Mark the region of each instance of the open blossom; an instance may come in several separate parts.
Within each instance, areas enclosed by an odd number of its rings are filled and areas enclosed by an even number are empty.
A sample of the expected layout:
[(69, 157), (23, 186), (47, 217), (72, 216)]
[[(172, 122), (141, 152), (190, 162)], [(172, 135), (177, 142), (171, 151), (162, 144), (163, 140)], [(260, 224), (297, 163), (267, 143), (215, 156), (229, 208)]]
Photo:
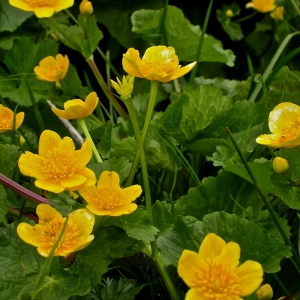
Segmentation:
[[(27, 243), (36, 247), (39, 254), (45, 257), (48, 257), (51, 250), (58, 238), (64, 226), (65, 218), (54, 208), (47, 204), (39, 204), (37, 207), (36, 212), (39, 218), (39, 223), (34, 226), (24, 222), (20, 223), (17, 228), (17, 232), (20, 238)], [(56, 256), (67, 256), (72, 253), (82, 249), (90, 244), (94, 237), (91, 233), (93, 229), (95, 218), (93, 214), (88, 209), (79, 209), (71, 212), (67, 223), (66, 228), (54, 254)]]
[[(14, 112), (8, 108), (0, 104), (0, 133), (2, 133), (6, 131), (12, 130), (13, 126), (13, 124)], [(16, 114), (16, 116), (15, 129), (19, 128), (21, 125), (23, 121), (24, 117), (24, 112), (20, 112)]]
[(227, 243), (221, 238), (215, 234), (209, 233), (204, 239), (201, 245), (198, 253), (188, 250), (184, 250), (178, 262), (178, 271), (179, 275), (185, 282), (190, 289), (186, 296), (185, 300), (210, 300), (214, 299), (231, 300), (241, 300), (243, 296), (250, 295), (258, 288), (262, 281), (263, 271), (262, 266), (257, 262), (248, 260), (239, 266), (240, 248), (238, 244), (234, 242)]
[(163, 82), (168, 82), (184, 75), (190, 71), (196, 64), (196, 61), (181, 68), (179, 64), (178, 56), (175, 54), (175, 50), (173, 47), (159, 46), (148, 47), (142, 59), (139, 56), (139, 51), (133, 48), (129, 48), (127, 52), (123, 56), (122, 62), (124, 70), (129, 74), (136, 77)]
[(38, 18), (47, 17), (51, 17), (54, 13), (70, 7), (74, 4), (74, 0), (37, 0), (9, 0), (10, 5), (11, 5), (25, 11), (33, 11), (36, 15)]
[(52, 56), (48, 56), (44, 58), (39, 62), (39, 66), (34, 67), (34, 71), (38, 77), (38, 79), (47, 81), (52, 82), (57, 82), (65, 78), (69, 65), (69, 60), (67, 56), (68, 55), (62, 56), (61, 54), (57, 54), (55, 58)]
[(272, 147), (279, 148), (292, 148), (300, 145), (300, 108), (298, 105), (288, 102), (283, 102), (278, 105), (270, 112), (268, 122), (270, 130), (272, 134), (264, 134), (259, 136), (256, 140), (257, 143)]
[(141, 195), (142, 190), (140, 185), (135, 185), (122, 189), (120, 186), (120, 180), (119, 175), (115, 172), (105, 171), (101, 173), (100, 178), (96, 186), (92, 186), (79, 190), (79, 194), (83, 197), (88, 204), (86, 207), (96, 215), (102, 215), (119, 216), (125, 214), (129, 214), (136, 210), (137, 205), (131, 202)]
[(258, 11), (259, 12), (263, 13), (267, 13), (273, 11), (276, 7), (275, 0), (251, 0), (253, 1), (246, 4), (246, 8), (252, 8)]
[(112, 80), (111, 79), (111, 84), (112, 86), (117, 92), (121, 97), (121, 98), (126, 99), (130, 97), (133, 89), (134, 76), (131, 76), (129, 74), (127, 79), (124, 75), (122, 81), (122, 83), (117, 77), (117, 82)]
[(52, 111), (58, 116), (64, 119), (78, 119), (83, 118), (92, 114), (98, 103), (98, 98), (96, 92), (92, 92), (86, 97), (85, 101), (80, 100), (82, 99), (78, 99), (70, 100), (65, 102), (64, 105), (65, 110), (61, 110), (57, 108), (52, 108)]
[(57, 132), (46, 130), (42, 132), (39, 142), (39, 154), (34, 154), (28, 151), (21, 155), (18, 164), (22, 174), (36, 178), (35, 185), (39, 188), (52, 192), (57, 193), (63, 192), (65, 190), (74, 191), (95, 184), (96, 180), (94, 172), (86, 167), (92, 156), (92, 148), (90, 140), (88, 139), (84, 142), (80, 150), (75, 150), (75, 145), (70, 137), (65, 137), (61, 139)]

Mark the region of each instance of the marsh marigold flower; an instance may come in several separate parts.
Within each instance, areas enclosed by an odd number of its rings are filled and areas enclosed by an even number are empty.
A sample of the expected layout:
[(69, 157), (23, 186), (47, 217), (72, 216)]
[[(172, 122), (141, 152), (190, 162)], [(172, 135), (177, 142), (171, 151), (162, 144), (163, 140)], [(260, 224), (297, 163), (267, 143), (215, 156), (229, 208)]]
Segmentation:
[(252, 8), (256, 10), (261, 13), (267, 13), (273, 11), (276, 7), (275, 0), (251, 0), (253, 1), (246, 4), (246, 8)]
[[(8, 108), (0, 104), (0, 133), (2, 133), (6, 131), (12, 130), (13, 124), (14, 112)], [(16, 116), (15, 129), (19, 128), (21, 125), (23, 121), (24, 117), (24, 112), (20, 112), (16, 114)]]
[[(63, 228), (66, 219), (54, 208), (47, 204), (39, 204), (37, 207), (36, 212), (39, 218), (39, 223), (34, 226), (24, 222), (19, 224), (17, 228), (17, 232), (20, 238), (27, 243), (36, 247), (39, 254), (45, 257), (48, 257), (51, 250), (59, 236)], [(64, 233), (55, 251), (55, 256), (67, 256), (72, 253), (82, 249), (89, 245), (94, 238), (91, 234), (94, 225), (95, 219), (94, 215), (88, 209), (79, 209), (70, 213)]]
[(270, 13), (270, 15), (273, 19), (278, 20), (283, 20), (284, 8), (283, 6), (280, 6), (276, 7), (274, 11)]
[(188, 250), (184, 250), (178, 262), (178, 272), (180, 276), (190, 288), (186, 296), (186, 300), (211, 300), (215, 299), (230, 300), (237, 300), (241, 299), (240, 297), (249, 295), (255, 291), (262, 282), (263, 270), (261, 265), (257, 262), (248, 260), (239, 266), (240, 248), (238, 244), (234, 242), (230, 242), (226, 244), (224, 240), (215, 234), (209, 233), (204, 239), (201, 245), (198, 253)]
[(129, 74), (136, 77), (163, 82), (168, 82), (184, 75), (190, 71), (196, 64), (196, 61), (181, 68), (179, 64), (178, 56), (175, 54), (175, 50), (173, 47), (159, 46), (154, 46), (147, 49), (142, 59), (139, 56), (139, 51), (133, 48), (129, 48), (127, 52), (123, 56), (122, 62), (124, 70)]
[(129, 76), (123, 76), (122, 83), (117, 77), (117, 82), (112, 80), (111, 79), (111, 84), (112, 86), (117, 92), (121, 97), (121, 98), (126, 99), (130, 97), (133, 89), (134, 76), (127, 75)]
[(83, 118), (92, 114), (98, 103), (98, 98), (96, 92), (92, 92), (86, 97), (85, 101), (80, 100), (82, 99), (78, 99), (70, 100), (65, 102), (64, 105), (65, 110), (61, 110), (56, 108), (52, 108), (52, 111), (58, 116), (64, 119), (78, 119)]
[(120, 186), (120, 180), (119, 175), (115, 172), (105, 171), (101, 173), (100, 178), (96, 186), (92, 186), (79, 190), (79, 194), (83, 197), (88, 204), (86, 207), (96, 215), (100, 215), (119, 216), (125, 214), (129, 214), (136, 210), (137, 205), (131, 202), (141, 195), (142, 190), (140, 185), (135, 185), (122, 189)]
[(54, 13), (70, 7), (74, 4), (74, 0), (9, 0), (10, 5), (11, 5), (25, 11), (33, 11), (36, 15), (38, 18), (47, 17), (51, 17)]
[(257, 143), (272, 147), (279, 148), (292, 148), (300, 145), (300, 108), (298, 105), (288, 102), (283, 102), (278, 105), (270, 112), (268, 120), (269, 128), (272, 134), (264, 134), (259, 136), (256, 140)]
[(91, 2), (87, 0), (83, 0), (80, 4), (79, 8), (81, 15), (88, 16), (92, 14), (93, 12), (93, 7)]
[(57, 54), (55, 58), (53, 56), (49, 56), (44, 58), (39, 62), (39, 66), (34, 67), (34, 71), (39, 79), (51, 82), (57, 82), (65, 78), (69, 65), (69, 60), (67, 56), (68, 55), (62, 56), (61, 54)]
[(39, 154), (34, 154), (28, 151), (21, 155), (18, 164), (22, 174), (36, 178), (35, 185), (39, 188), (52, 192), (57, 193), (63, 192), (64, 190), (73, 191), (95, 184), (96, 180), (94, 172), (86, 167), (92, 156), (92, 148), (90, 140), (88, 139), (84, 142), (80, 150), (75, 150), (75, 145), (70, 137), (64, 137), (62, 140), (57, 133), (49, 130), (44, 130), (41, 135), (39, 142)]

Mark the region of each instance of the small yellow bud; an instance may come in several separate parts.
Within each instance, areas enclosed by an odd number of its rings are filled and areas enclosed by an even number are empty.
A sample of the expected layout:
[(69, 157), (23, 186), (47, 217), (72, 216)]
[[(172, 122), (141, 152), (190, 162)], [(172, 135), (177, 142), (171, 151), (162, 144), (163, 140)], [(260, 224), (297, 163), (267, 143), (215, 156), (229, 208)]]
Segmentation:
[(225, 13), (228, 18), (230, 18), (234, 17), (234, 14), (232, 10), (231, 9), (227, 9)]
[(273, 19), (278, 20), (283, 20), (284, 8), (283, 6), (280, 6), (276, 7), (274, 11), (270, 13), (270, 15)]
[(20, 145), (22, 146), (25, 142), (25, 140), (23, 136), (21, 134), (20, 137)]
[(279, 157), (275, 157), (273, 161), (273, 169), (276, 173), (281, 174), (285, 173), (289, 168), (289, 164), (287, 160), (283, 158)]
[(128, 75), (127, 77), (123, 76), (122, 83), (117, 77), (117, 82), (111, 80), (111, 84), (112, 86), (117, 92), (121, 97), (122, 99), (126, 99), (130, 97), (133, 89), (134, 76), (132, 76)]
[(270, 285), (269, 284), (265, 284), (259, 288), (256, 293), (257, 298), (260, 300), (271, 300), (273, 297), (273, 291)]
[(83, 0), (80, 4), (79, 8), (80, 10), (81, 15), (88, 16), (92, 14), (93, 12), (93, 7), (91, 2), (87, 0)]

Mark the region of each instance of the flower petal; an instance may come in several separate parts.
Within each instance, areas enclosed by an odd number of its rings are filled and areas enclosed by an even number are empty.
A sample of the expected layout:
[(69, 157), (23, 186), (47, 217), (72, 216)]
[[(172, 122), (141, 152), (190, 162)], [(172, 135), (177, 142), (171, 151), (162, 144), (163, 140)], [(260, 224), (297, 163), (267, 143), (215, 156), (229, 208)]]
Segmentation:
[(125, 71), (126, 72), (131, 75), (136, 77), (143, 78), (145, 78), (144, 77), (140, 70), (139, 65), (141, 61), (140, 57), (139, 56), (139, 51), (134, 49), (135, 48), (129, 48), (125, 54), (123, 54), (122, 64)]
[(54, 8), (52, 7), (35, 7), (33, 10), (37, 17), (40, 18), (47, 17), (51, 17), (54, 13)]
[(237, 243), (233, 242), (228, 242), (222, 250), (221, 254), (220, 255), (220, 259), (223, 263), (224, 266), (226, 264), (228, 270), (231, 269), (235, 269), (237, 268), (239, 264), (240, 252), (241, 251), (240, 247)]
[(16, 122), (15, 129), (18, 129), (21, 125), (24, 119), (25, 114), (23, 113), (25, 112), (19, 112), (21, 113), (17, 113), (16, 116)]
[(51, 179), (43, 180), (37, 180), (36, 179), (35, 184), (38, 188), (42, 189), (55, 193), (60, 193), (64, 191), (66, 189), (60, 184), (59, 180), (58, 180), (54, 178), (49, 178)]
[(111, 210), (106, 209), (102, 209), (100, 206), (93, 203), (94, 204), (89, 204), (85, 207), (89, 210), (96, 215), (104, 216), (105, 215), (111, 215)]
[(43, 172), (43, 161), (42, 157), (36, 154), (34, 154), (28, 151), (25, 151), (25, 154), (22, 154), (19, 159), (18, 164), (21, 173), (24, 175), (36, 178), (40, 180), (46, 180), (50, 178), (51, 177), (47, 174)]
[(61, 214), (54, 208), (48, 204), (39, 204), (36, 209), (36, 212), (40, 220), (39, 219), (39, 224), (43, 224), (45, 220), (48, 220), (56, 218), (63, 218)]
[(110, 216), (120, 216), (124, 214), (129, 214), (136, 210), (138, 206), (136, 205), (137, 204), (131, 203), (130, 204), (122, 206), (116, 207), (110, 210)]
[(98, 202), (99, 196), (97, 187), (92, 185), (92, 186), (82, 189), (81, 189), (78, 191), (79, 193), (84, 199), (88, 204), (92, 204), (96, 206), (98, 206)]
[(74, 159), (76, 163), (75, 166), (75, 172), (77, 172), (83, 169), (88, 163), (91, 160), (92, 156), (92, 144), (90, 140), (91, 139), (86, 139), (81, 148), (81, 149), (75, 151)]
[(55, 132), (50, 130), (44, 130), (41, 135), (40, 137), (39, 144), (39, 155), (43, 157), (44, 156), (46, 157), (50, 150), (58, 146), (61, 141), (61, 139), (59, 135)]
[(97, 185), (98, 188), (106, 187), (113, 191), (121, 187), (119, 186), (120, 182), (119, 174), (113, 171), (112, 172), (108, 171), (105, 171), (101, 173), (100, 178)]
[(87, 168), (85, 168), (80, 171), (76, 172), (76, 174), (80, 175), (85, 177), (85, 182), (80, 185), (71, 187), (66, 190), (73, 191), (83, 189), (87, 187), (93, 186), (96, 182), (96, 180), (95, 173), (91, 170)]
[(200, 255), (195, 252), (188, 250), (183, 250), (181, 257), (179, 258), (178, 265), (178, 273), (179, 275), (189, 287), (196, 287), (198, 284), (198, 277), (199, 269), (202, 269), (202, 261), (203, 261), (200, 257)]
[(142, 192), (141, 186), (139, 185), (133, 185), (126, 188), (122, 189), (122, 194), (123, 204), (128, 204), (130, 203), (140, 196)]
[(86, 177), (78, 174), (73, 174), (73, 175), (65, 177), (66, 178), (61, 178), (59, 181), (60, 185), (67, 189), (69, 188), (73, 188), (73, 187), (82, 185), (86, 181)]
[(98, 104), (98, 100), (99, 102), (96, 92), (92, 92), (88, 94), (85, 100), (85, 104), (87, 111), (91, 112), (89, 113), (91, 114), (95, 109)]
[(255, 291), (258, 288), (262, 281), (263, 271), (262, 266), (257, 262), (248, 260), (240, 266), (239, 266), (237, 270), (237, 274), (242, 282), (239, 283), (241, 291), (240, 292), (240, 296), (245, 296), (249, 295)]
[(90, 235), (93, 230), (94, 225), (95, 221), (95, 217), (93, 213), (86, 209), (77, 209), (70, 214), (69, 220), (71, 220), (75, 223), (77, 224), (80, 229), (80, 235), (82, 236), (86, 236)]
[(174, 71), (173, 73), (172, 71), (172, 76), (170, 80), (173, 80), (182, 76), (191, 71), (195, 66), (197, 62), (196, 61), (194, 62), (189, 64), (181, 68), (179, 68), (175, 70)]
[(19, 236), (23, 241), (36, 247), (37, 247), (41, 244), (40, 243), (38, 239), (39, 235), (43, 232), (43, 228), (42, 227), (38, 225), (32, 226), (29, 224), (22, 222), (17, 227), (17, 232)]
[(206, 259), (204, 260), (210, 259), (214, 259), (221, 254), (222, 251), (226, 245), (225, 241), (214, 233), (208, 233), (202, 242), (202, 243), (199, 250), (200, 259)]

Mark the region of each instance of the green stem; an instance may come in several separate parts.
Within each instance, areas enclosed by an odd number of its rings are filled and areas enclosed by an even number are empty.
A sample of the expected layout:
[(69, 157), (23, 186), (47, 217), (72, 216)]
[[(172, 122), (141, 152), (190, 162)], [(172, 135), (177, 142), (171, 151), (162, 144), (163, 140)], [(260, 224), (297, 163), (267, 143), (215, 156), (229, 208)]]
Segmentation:
[(288, 236), (284, 230), (274, 211), (272, 207), (263, 193), (259, 185), (248, 164), (245, 158), (237, 144), (230, 131), (229, 128), (225, 127), (233, 144), (246, 170), (253, 184), (256, 188), (264, 204), (267, 208), (282, 237), (286, 244), (290, 247), (296, 263), (298, 267), (298, 271), (300, 268), (300, 260), (299, 256), (293, 246)]
[[(159, 83), (158, 81), (151, 81), (151, 85), (150, 96), (148, 107), (145, 120), (144, 125), (142, 132), (142, 143), (144, 144), (145, 140), (147, 136), (150, 124), (150, 123), (153, 113), (156, 101), (156, 99)], [(137, 152), (134, 160), (128, 177), (126, 181), (126, 186), (128, 186), (132, 185), (133, 179), (137, 169), (139, 162), (139, 149)]]
[(122, 117), (123, 119), (127, 119), (127, 114), (123, 108), (118, 101), (111, 92), (104, 80), (97, 66), (94, 61), (93, 57), (89, 57), (91, 58), (87, 59), (87, 62), (89, 65), (100, 86), (107, 97), (113, 105), (117, 111)]
[(32, 91), (27, 79), (25, 75), (24, 78), (24, 79), (29, 96), (34, 110), (35, 116), (36, 118), (41, 131), (44, 131), (46, 128), (45, 124), (39, 110), (35, 100), (35, 98)]
[[(123, 99), (127, 108), (132, 122), (135, 133), (137, 143), (138, 147), (138, 151), (140, 158), (142, 169), (143, 180), (145, 196), (146, 204), (146, 208), (148, 216), (152, 223), (153, 217), (152, 211), (151, 194), (150, 189), (149, 178), (147, 169), (147, 165), (142, 137), (140, 133), (140, 130), (136, 113), (133, 104), (131, 97)], [(152, 255), (160, 274), (164, 281), (172, 300), (179, 300), (181, 299), (170, 276), (161, 259), (157, 246), (156, 241), (151, 243), (152, 251)]]
[(189, 80), (189, 84), (194, 84), (194, 81), (196, 73), (198, 68), (197, 68), (199, 63), (200, 57), (201, 52), (204, 40), (207, 27), (209, 19), (212, 6), (213, 2), (213, 0), (211, 0), (207, 11), (204, 23), (199, 41), (199, 42), (195, 56), (195, 60), (197, 63), (195, 67), (193, 69)]
[(294, 0), (290, 0), (296, 11), (297, 11), (298, 15), (300, 15), (300, 11), (298, 5)]
[(83, 118), (79, 119), (77, 119), (78, 123), (83, 131), (86, 137), (86, 138), (90, 139), (90, 140), (92, 144), (92, 148), (94, 155), (95, 158), (98, 163), (101, 163), (102, 161), (102, 160), (96, 147), (92, 139), (88, 130), (85, 122)]

